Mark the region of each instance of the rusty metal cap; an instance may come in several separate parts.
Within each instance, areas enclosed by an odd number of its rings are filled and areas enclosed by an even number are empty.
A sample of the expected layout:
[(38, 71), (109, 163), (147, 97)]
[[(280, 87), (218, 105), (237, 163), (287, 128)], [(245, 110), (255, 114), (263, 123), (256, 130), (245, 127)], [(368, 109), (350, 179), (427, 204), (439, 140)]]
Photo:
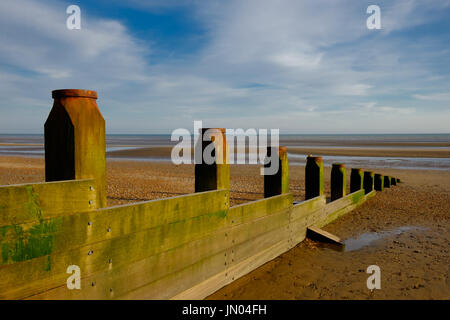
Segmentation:
[(308, 155), (307, 157), (307, 161), (322, 162), (323, 160), (321, 156), (316, 156)]
[(334, 163), (333, 162), (332, 167), (339, 168), (345, 168), (345, 164), (339, 163)]
[(74, 89), (62, 89), (58, 90), (53, 90), (52, 93), (52, 98), (55, 99), (67, 97), (79, 97), (97, 99), (98, 97), (97, 92), (92, 90)]

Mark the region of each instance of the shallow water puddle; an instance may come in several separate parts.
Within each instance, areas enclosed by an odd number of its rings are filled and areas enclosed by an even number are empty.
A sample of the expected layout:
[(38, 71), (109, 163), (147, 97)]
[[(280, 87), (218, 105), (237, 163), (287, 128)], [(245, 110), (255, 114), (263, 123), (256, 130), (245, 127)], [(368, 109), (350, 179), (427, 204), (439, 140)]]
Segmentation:
[(358, 250), (364, 247), (371, 245), (378, 240), (392, 236), (399, 235), (403, 233), (408, 231), (425, 230), (426, 228), (414, 226), (404, 226), (391, 230), (379, 232), (371, 232), (362, 234), (356, 238), (350, 238), (343, 241), (345, 245), (344, 251), (353, 251)]

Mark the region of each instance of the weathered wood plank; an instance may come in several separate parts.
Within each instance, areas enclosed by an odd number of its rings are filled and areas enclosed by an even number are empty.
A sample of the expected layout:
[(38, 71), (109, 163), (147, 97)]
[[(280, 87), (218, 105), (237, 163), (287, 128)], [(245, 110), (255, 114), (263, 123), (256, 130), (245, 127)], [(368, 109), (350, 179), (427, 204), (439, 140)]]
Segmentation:
[(281, 210), (292, 207), (292, 194), (288, 193), (259, 200), (231, 207), (228, 213), (227, 218), (234, 225), (247, 222), (257, 218), (262, 217)]
[(205, 236), (215, 231), (225, 227), (226, 221), (223, 211), (200, 216), (164, 225), (123, 236), (83, 246), (83, 247), (39, 257), (13, 264), (0, 266), (0, 298), (8, 298), (22, 294), (31, 295), (46, 288), (52, 288), (64, 283), (66, 268), (70, 265), (78, 265), (86, 276), (109, 268), (110, 258), (118, 267), (164, 251)]
[(316, 227), (312, 226), (311, 226), (307, 228), (307, 237), (312, 240), (324, 242), (341, 245), (344, 245), (339, 237), (336, 236), (326, 231)]
[[(285, 210), (242, 224), (214, 231), (207, 236), (178, 247), (170, 248), (166, 251), (130, 264), (122, 263), (117, 266), (116, 258), (112, 258), (114, 263), (109, 269), (91, 275), (83, 279), (82, 287), (88, 290), (76, 290), (68, 293), (64, 283), (52, 290), (48, 290), (31, 298), (40, 298), (57, 299), (66, 298), (66, 294), (73, 298), (105, 299), (110, 297), (109, 291), (112, 287), (116, 295), (124, 294), (124, 290), (131, 291), (144, 284), (153, 281), (205, 259), (224, 250), (224, 262), (232, 263), (234, 259), (237, 261), (241, 259), (242, 250), (238, 250), (234, 258), (234, 250), (229, 249), (241, 244), (252, 241), (256, 238), (260, 239), (256, 242), (249, 243), (247, 251), (253, 251), (265, 243), (261, 238), (267, 238), (272, 241), (278, 237), (271, 231), (275, 230), (280, 234), (281, 229), (286, 227), (289, 220), (289, 210)], [(178, 234), (184, 232), (192, 234), (191, 228), (176, 231)], [(99, 286), (105, 287), (102, 289), (88, 287), (94, 282)], [(162, 244), (151, 246), (161, 248)], [(287, 238), (287, 232), (283, 235)], [(101, 297), (96, 294), (103, 294)]]
[(292, 209), (291, 220), (292, 221), (293, 221), (297, 219), (306, 215), (308, 215), (314, 212), (318, 209), (324, 207), (326, 204), (326, 197), (323, 195), (295, 204)]
[[(0, 186), (0, 227), (37, 221), (57, 217), (75, 212), (86, 211), (91, 211), (97, 209), (96, 200), (96, 190), (95, 180), (90, 179), (86, 180), (76, 180), (29, 184)], [(4, 229), (0, 229), (1, 234)]]
[(360, 205), (366, 201), (366, 197), (363, 190), (359, 190), (340, 199), (332, 202), (326, 205), (324, 209), (326, 215), (325, 219), (318, 221), (315, 225), (320, 228), (328, 224), (349, 212), (353, 210)]
[(252, 271), (283, 253), (289, 249), (288, 240), (283, 240), (247, 259), (229, 268), (182, 292), (172, 297), (171, 299), (177, 299), (181, 300), (192, 299), (202, 299), (213, 293), (228, 284)]
[(228, 208), (228, 190), (219, 190), (158, 200), (148, 201), (135, 204), (119, 206), (50, 219), (43, 219), (25, 224), (0, 227), (0, 265), (26, 260), (52, 253), (65, 251), (88, 244), (126, 235), (132, 233), (211, 213), (216, 214), (221, 211), (224, 217)]
[[(0, 266), (0, 298), (108, 299), (151, 298), (189, 297), (202, 298), (291, 248), (303, 237), (307, 226), (326, 224), (360, 205), (375, 194), (374, 192), (364, 196), (364, 191), (359, 191), (326, 205), (323, 196), (292, 206), (292, 194), (277, 196), (241, 205), (228, 209), (228, 193), (223, 190), (209, 192), (174, 198), (85, 212), (62, 217), (64, 228), (52, 228), (44, 235), (57, 235), (57, 244), (51, 254), (9, 265)], [(78, 264), (82, 270), (82, 292), (65, 288), (67, 276), (66, 267), (72, 264)], [(211, 213), (211, 205), (217, 210)], [(63, 250), (67, 247), (73, 246), (71, 250)], [(63, 237), (66, 230), (69, 234)], [(78, 231), (83, 226), (83, 232)]]

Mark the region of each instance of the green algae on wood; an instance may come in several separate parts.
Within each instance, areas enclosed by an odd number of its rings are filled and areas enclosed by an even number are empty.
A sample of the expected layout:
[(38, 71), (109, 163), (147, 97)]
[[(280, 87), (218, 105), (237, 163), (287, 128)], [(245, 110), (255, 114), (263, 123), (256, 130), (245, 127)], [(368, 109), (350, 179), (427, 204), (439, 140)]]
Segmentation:
[(2, 235), (1, 252), (2, 259), (1, 264), (8, 264), (31, 259), (45, 255), (51, 254), (54, 242), (55, 234), (61, 226), (62, 222), (62, 217), (44, 221), (41, 219), (34, 223), (30, 223), (31, 227), (25, 228), (19, 225), (5, 226), (0, 227), (0, 234)]
[(96, 201), (95, 180), (75, 180), (73, 181), (67, 181), (44, 183), (40, 183), (0, 186), (0, 226), (26, 223), (34, 221), (40, 218), (45, 219), (75, 213), (73, 212), (91, 211), (96, 209)]

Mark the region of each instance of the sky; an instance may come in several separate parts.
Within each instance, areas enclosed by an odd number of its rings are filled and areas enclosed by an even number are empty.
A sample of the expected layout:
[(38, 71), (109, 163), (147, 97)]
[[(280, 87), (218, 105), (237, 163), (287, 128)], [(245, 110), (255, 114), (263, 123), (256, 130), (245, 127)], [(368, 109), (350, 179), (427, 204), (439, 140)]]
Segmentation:
[[(177, 128), (185, 128), (193, 132), (193, 120), (202, 120), (205, 127), (280, 129), (280, 133), (327, 134), (358, 133), (450, 133), (450, 0), (373, 0), (369, 1), (339, 0), (127, 0), (68, 1), (46, 0), (0, 0), (0, 133), (43, 133), (43, 126), (52, 106), (51, 90), (70, 88), (97, 90), (99, 96), (97, 103), (106, 121), (106, 129), (109, 134), (141, 134), (170, 133)], [(81, 10), (81, 30), (69, 30), (66, 26), (68, 5), (78, 5)], [(378, 5), (381, 10), (381, 29), (367, 29), (368, 5)]]

